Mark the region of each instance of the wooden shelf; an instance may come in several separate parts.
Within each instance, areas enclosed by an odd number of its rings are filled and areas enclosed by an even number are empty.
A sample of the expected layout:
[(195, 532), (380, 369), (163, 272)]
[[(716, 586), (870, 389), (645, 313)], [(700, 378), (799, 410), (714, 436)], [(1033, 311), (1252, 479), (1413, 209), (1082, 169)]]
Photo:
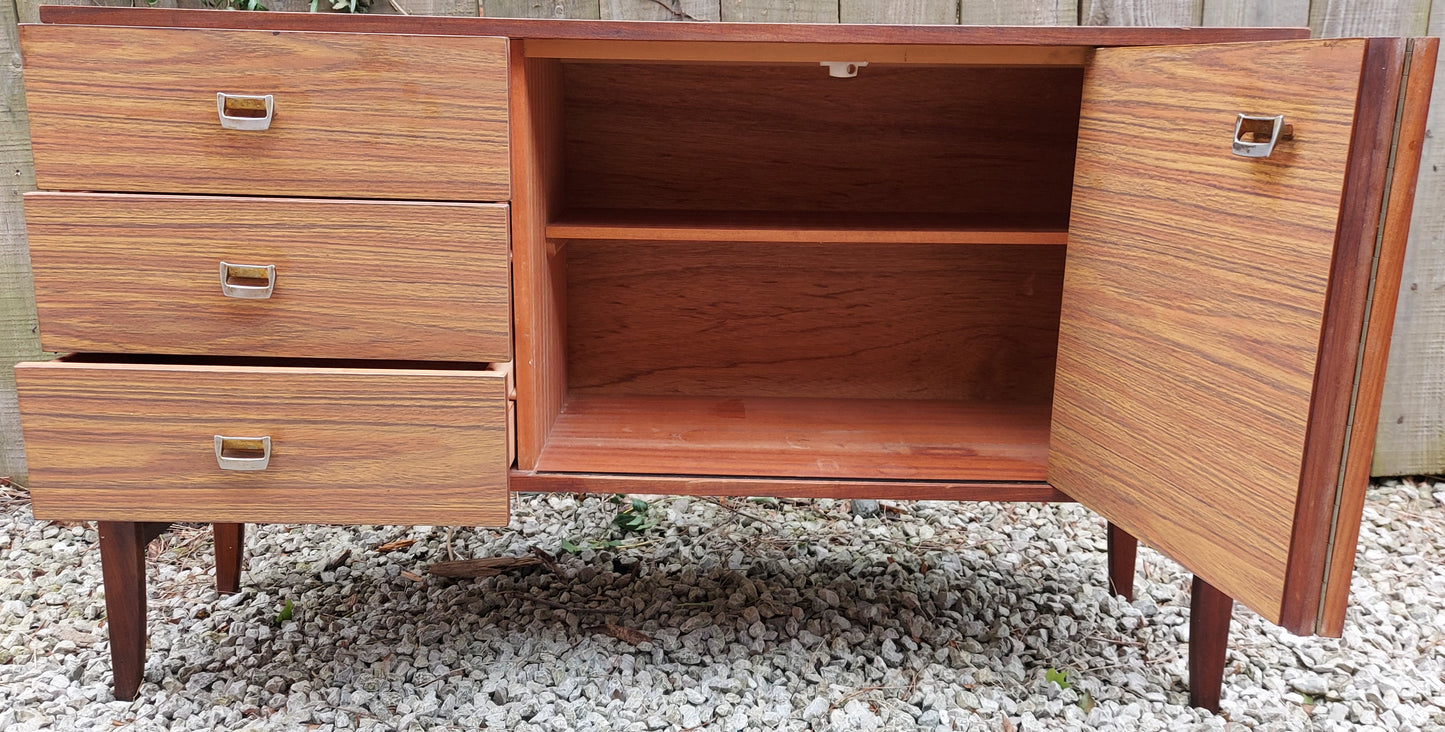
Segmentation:
[(1016, 405), (947, 401), (660, 396), (598, 396), (571, 392), (548, 437), (537, 464), (538, 471), (681, 475), (783, 476), (807, 478), (980, 481), (1045, 481), (1051, 411), (1048, 403)]
[(986, 244), (1063, 245), (1067, 240), (1067, 221), (1006, 221), (954, 214), (865, 214), (838, 212), (759, 212), (576, 209), (567, 211), (545, 228), (548, 239), (599, 240), (804, 243)]

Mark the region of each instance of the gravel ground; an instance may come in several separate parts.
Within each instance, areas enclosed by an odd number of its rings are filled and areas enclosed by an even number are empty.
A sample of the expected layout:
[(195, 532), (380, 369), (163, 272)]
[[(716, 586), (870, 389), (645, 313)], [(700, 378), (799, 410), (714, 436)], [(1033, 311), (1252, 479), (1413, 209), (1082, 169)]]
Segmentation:
[[(1345, 639), (1295, 639), (1240, 607), (1235, 610), (1222, 715), (1214, 716), (1186, 706), (1187, 574), (1157, 554), (1142, 548), (1136, 602), (1126, 604), (1106, 593), (1103, 524), (1077, 505), (915, 503), (886, 508), (878, 518), (853, 518), (842, 501), (765, 502), (658, 497), (633, 513), (644, 530), (618, 540), (612, 521), (625, 509), (603, 497), (521, 497), (508, 530), (379, 527), (252, 527), (243, 593), (219, 599), (211, 584), (209, 531), (184, 527), (152, 545), (149, 664), (137, 702), (112, 702), (96, 533), (88, 526), (35, 522), (21, 493), (0, 495), (0, 729), (665, 729), (752, 730), (1320, 729), (1441, 730), (1445, 719), (1445, 483), (1391, 482), (1370, 490)], [(559, 553), (556, 570), (530, 565), (485, 579), (445, 580), (427, 575), (427, 566), (448, 557), (528, 556), (533, 547)], [(408, 539), (414, 544), (383, 553), (378, 546)]]

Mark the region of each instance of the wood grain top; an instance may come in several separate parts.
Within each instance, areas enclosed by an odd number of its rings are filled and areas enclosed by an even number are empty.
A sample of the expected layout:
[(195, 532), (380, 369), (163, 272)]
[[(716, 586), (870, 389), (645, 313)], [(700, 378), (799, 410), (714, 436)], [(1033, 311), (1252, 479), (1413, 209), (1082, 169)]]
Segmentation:
[(46, 23), (173, 27), (254, 28), (262, 29), (504, 36), (513, 38), (643, 40), (693, 42), (716, 41), (919, 44), (1062, 45), (1110, 46), (1209, 43), (1308, 38), (1309, 28), (1178, 28), (1079, 26), (1015, 26), (799, 24), (775, 23), (706, 23), (564, 20), (287, 13), (236, 13), (227, 11), (69, 6), (42, 6), (39, 18)]
[[(1331, 40), (1099, 51), (1086, 76), (1062, 312), (1049, 473), (1051, 483), (1273, 622), (1280, 621), (1320, 347), (1366, 41)], [(1252, 159), (1230, 154), (1232, 132), (1237, 113), (1284, 115), (1296, 133), (1268, 158)]]
[[(43, 346), (52, 351), (494, 362), (511, 360), (507, 205), (41, 192), (26, 196), (26, 214)], [(219, 262), (276, 267), (273, 295), (264, 299), (237, 299), (221, 293)]]

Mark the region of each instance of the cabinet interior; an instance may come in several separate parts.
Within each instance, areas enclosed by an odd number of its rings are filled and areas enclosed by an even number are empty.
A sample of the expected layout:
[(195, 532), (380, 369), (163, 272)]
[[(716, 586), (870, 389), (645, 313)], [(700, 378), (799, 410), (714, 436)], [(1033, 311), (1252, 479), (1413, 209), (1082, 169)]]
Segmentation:
[(542, 326), (565, 358), (536, 360), (534, 377), (564, 395), (554, 415), (518, 415), (552, 424), (533, 467), (541, 471), (925, 480), (1043, 480), (1083, 69), (1057, 66), (868, 65), (854, 78), (833, 78), (817, 64), (530, 61), (528, 70), (548, 78), (542, 89), (550, 176), (545, 195), (547, 264), (559, 312)]

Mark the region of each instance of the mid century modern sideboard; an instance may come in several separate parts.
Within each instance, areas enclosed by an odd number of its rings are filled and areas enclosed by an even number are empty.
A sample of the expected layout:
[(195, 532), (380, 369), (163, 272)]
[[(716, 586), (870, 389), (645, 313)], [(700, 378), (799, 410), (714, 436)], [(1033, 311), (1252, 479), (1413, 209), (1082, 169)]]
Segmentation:
[(72, 356), (16, 368), (36, 517), (99, 521), (116, 697), (134, 698), (145, 663), (144, 545), (174, 520), (215, 523), (218, 588), (235, 591), (245, 522), (505, 525), (512, 491), (579, 491), (1081, 502), (1109, 521), (1111, 581), (1131, 593), (1135, 542), (1142, 539), (1195, 573), (1190, 666), (1193, 703), (1216, 709), (1233, 600), (1296, 633), (1341, 634), (1436, 50), (1435, 39), (1308, 40), (1305, 29), (1026, 28), (692, 24), (233, 13), (52, 7), (21, 34), (37, 183), (26, 210), (43, 347)]

